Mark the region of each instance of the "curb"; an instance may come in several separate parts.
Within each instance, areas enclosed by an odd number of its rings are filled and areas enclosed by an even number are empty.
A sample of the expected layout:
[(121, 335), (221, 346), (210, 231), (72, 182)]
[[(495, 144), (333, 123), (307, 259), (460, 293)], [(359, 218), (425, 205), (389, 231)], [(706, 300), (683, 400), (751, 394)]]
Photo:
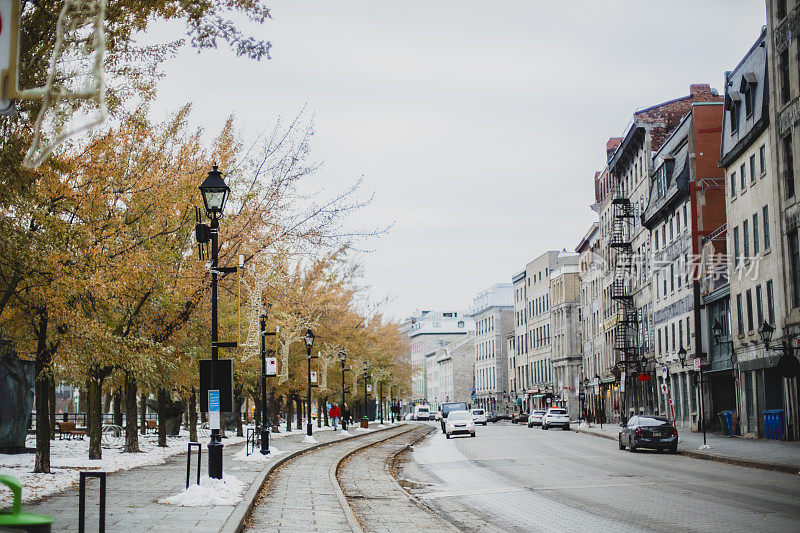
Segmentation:
[[(800, 470), (797, 466), (738, 458), (728, 457), (695, 451), (685, 450), (678, 450), (677, 455), (680, 455), (692, 458), (729, 464), (737, 466), (746, 467), (793, 474), (797, 474)], [(589, 431), (578, 428), (573, 428), (572, 431), (611, 440), (617, 440), (613, 436)]]
[[(348, 503), (345, 495), (338, 481), (338, 471), (340, 466), (343, 461), (369, 447), (380, 444), (416, 429), (413, 425), (405, 430), (370, 443), (340, 455), (329, 467), (329, 478), (352, 531), (355, 533), (363, 533), (363, 529), (357, 519), (352, 509)], [(389, 427), (380, 429), (382, 430), (386, 429), (393, 429)]]
[[(365, 433), (348, 436), (344, 438), (322, 443), (318, 443), (308, 447), (290, 453), (264, 467), (245, 493), (240, 501), (231, 513), (220, 530), (220, 533), (238, 533), (243, 530), (244, 523), (254, 506), (255, 499), (265, 483), (270, 473), (278, 467), (287, 462), (303, 454), (323, 447), (366, 435), (370, 433), (364, 432)], [(387, 426), (387, 428), (377, 429), (373, 431), (385, 431), (392, 428)]]

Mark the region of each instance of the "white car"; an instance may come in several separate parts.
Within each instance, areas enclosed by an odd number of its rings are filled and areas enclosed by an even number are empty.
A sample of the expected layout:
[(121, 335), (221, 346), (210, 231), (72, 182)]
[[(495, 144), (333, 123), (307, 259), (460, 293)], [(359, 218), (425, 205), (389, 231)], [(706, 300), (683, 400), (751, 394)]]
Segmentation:
[(566, 409), (562, 408), (549, 408), (542, 418), (542, 429), (546, 430), (552, 427), (560, 427), (564, 430), (570, 430), (570, 420)]
[(475, 425), (471, 411), (462, 410), (457, 411), (450, 411), (446, 420), (445, 429), (446, 438), (448, 439), (455, 434), (469, 434), (471, 437), (475, 437)]
[(481, 424), (485, 426), (487, 425), (487, 418), (486, 413), (484, 409), (477, 408), (471, 410), (474, 424)]
[(408, 413), (404, 416), (404, 420), (408, 421), (412, 420), (413, 414), (414, 413)]
[(430, 412), (429, 405), (415, 405), (413, 415), (413, 420), (429, 420), (434, 419), (433, 415)]
[(527, 424), (529, 428), (531, 428), (536, 425), (541, 426), (543, 417), (546, 413), (546, 410), (537, 409), (532, 411), (528, 418), (528, 422)]

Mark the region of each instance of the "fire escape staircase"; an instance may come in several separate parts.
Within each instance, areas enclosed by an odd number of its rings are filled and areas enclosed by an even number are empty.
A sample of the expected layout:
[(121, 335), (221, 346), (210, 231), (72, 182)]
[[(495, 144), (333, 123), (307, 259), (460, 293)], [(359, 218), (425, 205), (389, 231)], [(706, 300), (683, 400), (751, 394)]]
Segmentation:
[(619, 180), (614, 181), (614, 195), (612, 199), (612, 226), (609, 243), (612, 254), (614, 276), (611, 287), (611, 298), (615, 305), (617, 318), (614, 330), (614, 348), (619, 353), (618, 361), (626, 368), (637, 365), (640, 359), (638, 343), (638, 319), (631, 288), (633, 277), (634, 254), (631, 240), (634, 226), (634, 209)]

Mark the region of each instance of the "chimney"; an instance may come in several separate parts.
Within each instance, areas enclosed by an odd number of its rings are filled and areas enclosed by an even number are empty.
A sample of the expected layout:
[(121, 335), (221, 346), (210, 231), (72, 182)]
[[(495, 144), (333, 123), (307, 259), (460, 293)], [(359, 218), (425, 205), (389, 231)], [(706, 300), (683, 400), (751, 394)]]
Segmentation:
[(623, 138), (620, 137), (614, 137), (608, 139), (606, 146), (607, 156), (607, 160), (611, 158), (613, 154), (616, 149), (620, 144)]
[(710, 84), (690, 84), (690, 96), (712, 95), (711, 87)]

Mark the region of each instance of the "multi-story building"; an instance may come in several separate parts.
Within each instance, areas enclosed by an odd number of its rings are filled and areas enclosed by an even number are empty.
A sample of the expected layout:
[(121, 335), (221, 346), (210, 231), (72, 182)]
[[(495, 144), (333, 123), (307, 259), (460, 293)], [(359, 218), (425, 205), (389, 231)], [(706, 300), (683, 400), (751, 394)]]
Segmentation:
[(508, 357), (509, 394), (516, 408), (521, 409), (523, 402), (522, 397), (525, 393), (525, 386), (529, 378), (529, 370), (526, 364), (528, 352), (527, 329), (528, 316), (527, 311), (527, 288), (526, 271), (523, 270), (512, 277), (512, 282), (514, 294), (514, 335), (510, 342)]
[(586, 411), (594, 396), (589, 393), (588, 380), (601, 371), (602, 357), (604, 350), (603, 305), (603, 288), (606, 271), (606, 266), (601, 251), (601, 245), (599, 223), (595, 221), (576, 247), (579, 258), (579, 270), (581, 275), (579, 318), (580, 323), (578, 343), (581, 347), (582, 363), (579, 369), (579, 392), (584, 394), (586, 399), (581, 407)]
[(473, 385), (475, 358), (475, 335), (471, 332), (464, 336), (436, 350), (432, 358), (437, 363), (436, 377), (438, 382), (431, 404), (432, 409), (439, 409), (442, 403), (457, 401), (472, 403), (471, 392)]
[(429, 387), (437, 387), (438, 380), (427, 381), (429, 373), (434, 373), (437, 369), (435, 362), (431, 363), (427, 361), (434, 351), (465, 335), (469, 332), (474, 332), (474, 321), (464, 313), (457, 311), (446, 311), (418, 310), (406, 320), (411, 326), (407, 328), (410, 348), (410, 357), (413, 371), (412, 380), (412, 403), (426, 403), (434, 397), (429, 397)]
[(639, 374), (656, 370), (663, 380), (662, 368), (667, 367), (670, 390), (667, 394), (659, 393), (661, 388), (636, 388), (633, 393), (655, 393), (655, 399), (648, 396), (634, 398), (635, 405), (664, 414), (672, 414), (669, 399), (670, 391), (674, 402), (674, 417), (678, 427), (697, 429), (703, 407), (706, 422), (712, 413), (708, 401), (701, 402), (698, 373), (693, 369), (692, 360), (698, 359), (707, 367), (706, 357), (708, 346), (699, 333), (704, 331), (700, 283), (700, 262), (702, 238), (725, 224), (725, 206), (724, 171), (717, 166), (724, 104), (720, 102), (693, 102), (689, 111), (653, 156), (653, 170), (650, 174), (651, 187), (646, 209), (641, 218), (650, 235), (649, 249), (652, 253), (652, 324), (655, 334), (655, 362), (632, 369)]
[(614, 366), (606, 370), (614, 379), (600, 375), (600, 393), (605, 412), (611, 411), (613, 419), (620, 416), (627, 420), (631, 412), (655, 410), (657, 404), (651, 381), (636, 380), (636, 375), (647, 370), (645, 363), (654, 361), (652, 291), (650, 232), (642, 223), (642, 218), (651, 196), (653, 154), (659, 149), (697, 102), (715, 102), (723, 100), (709, 85), (691, 84), (689, 95), (634, 112), (633, 121), (609, 162), (608, 169), (612, 177), (612, 213), (608, 255), (611, 267), (611, 278), (608, 294), (613, 303), (613, 313), (609, 323), (613, 326)]
[(548, 251), (526, 265), (525, 284), (527, 294), (525, 312), (527, 318), (526, 331), (527, 336), (526, 340), (527, 352), (524, 359), (525, 377), (523, 399), (527, 412), (536, 407), (546, 407), (556, 395), (553, 379), (552, 346), (552, 325), (551, 276), (554, 270), (566, 265), (577, 266), (579, 256), (555, 251)]
[(768, 87), (766, 33), (765, 28), (755, 43), (734, 70), (726, 74), (725, 111), (720, 165), (726, 170), (728, 224), (728, 250), (732, 255), (730, 269), (730, 296), (732, 324), (724, 324), (726, 336), (731, 332), (730, 361), (736, 363), (736, 375), (732, 377), (730, 386), (737, 382), (735, 396), (741, 401), (732, 408), (739, 413), (740, 431), (744, 436), (764, 435), (763, 419), (759, 414), (767, 409), (785, 409), (784, 379), (776, 368), (779, 358), (777, 354), (767, 352), (758, 332), (765, 322), (776, 326), (776, 336), (782, 336), (787, 307), (784, 274), (786, 261), (783, 248), (780, 244), (781, 198), (778, 178), (772, 165), (770, 118), (771, 102)]
[[(760, 416), (759, 405), (783, 405), (785, 434), (794, 440), (800, 438), (800, 400), (798, 394), (798, 376), (799, 368), (797, 339), (800, 334), (800, 221), (800, 195), (796, 178), (800, 173), (800, 69), (800, 2), (796, 0), (767, 0), (767, 30), (766, 35), (767, 69), (766, 82), (760, 84), (755, 73), (732, 87), (743, 96), (739, 109), (746, 105), (748, 99), (755, 99), (764, 87), (769, 91), (768, 124), (770, 149), (772, 155), (770, 176), (777, 193), (778, 202), (771, 205), (774, 217), (779, 217), (779, 233), (773, 247), (782, 249), (785, 258), (782, 262), (784, 293), (782, 309), (776, 297), (775, 320), (767, 329), (773, 329), (771, 356), (780, 356), (776, 363), (777, 373), (769, 393), (766, 388), (755, 393), (759, 398), (753, 402), (755, 416)], [(758, 378), (765, 379), (767, 375), (766, 368), (752, 375), (756, 381), (754, 392), (758, 389)], [(762, 342), (759, 335), (751, 338), (748, 330), (744, 338), (751, 344)], [(762, 419), (747, 422), (750, 428), (758, 426), (761, 433)], [(753, 386), (750, 380), (744, 379), (744, 387)]]
[(581, 326), (580, 299), (581, 281), (577, 255), (573, 255), (576, 261), (557, 268), (550, 273), (550, 290), (552, 337), (552, 360), (554, 392), (555, 396), (553, 400), (558, 406), (566, 408), (572, 419), (578, 419), (579, 409), (578, 395), (580, 391), (579, 379), (582, 356), (582, 349), (579, 332)]
[(506, 387), (507, 379), (508, 357), (506, 341), (507, 334), (514, 331), (514, 289), (512, 283), (501, 283), (493, 286), (479, 293), (473, 300), (472, 316), (476, 328), (474, 361), (475, 405), (491, 412), (506, 411), (508, 396)]

